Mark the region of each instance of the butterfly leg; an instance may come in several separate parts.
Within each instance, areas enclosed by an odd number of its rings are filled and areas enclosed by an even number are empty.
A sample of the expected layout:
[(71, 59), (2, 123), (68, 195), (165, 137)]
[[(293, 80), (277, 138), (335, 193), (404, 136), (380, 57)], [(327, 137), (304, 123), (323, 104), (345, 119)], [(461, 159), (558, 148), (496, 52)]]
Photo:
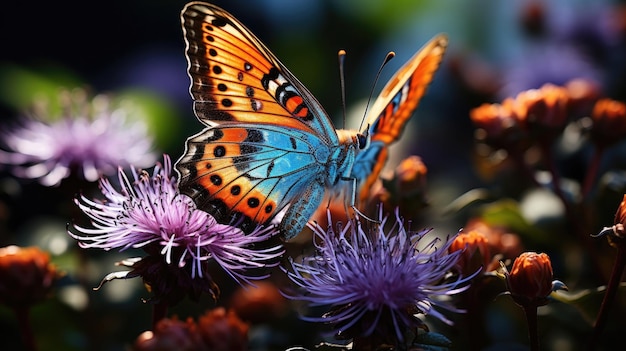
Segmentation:
[(325, 189), (323, 185), (317, 182), (313, 182), (310, 187), (303, 192), (298, 200), (291, 204), (284, 216), (279, 227), (280, 230), (285, 239), (291, 239), (299, 234), (315, 212), (322, 201)]
[(357, 179), (354, 177), (341, 177), (340, 180), (345, 181), (349, 181), (351, 186), (350, 187), (350, 201), (349, 205), (355, 213), (359, 216), (364, 218), (368, 221), (370, 222), (379, 223), (380, 221), (371, 218), (367, 216), (359, 210), (356, 206), (356, 199)]

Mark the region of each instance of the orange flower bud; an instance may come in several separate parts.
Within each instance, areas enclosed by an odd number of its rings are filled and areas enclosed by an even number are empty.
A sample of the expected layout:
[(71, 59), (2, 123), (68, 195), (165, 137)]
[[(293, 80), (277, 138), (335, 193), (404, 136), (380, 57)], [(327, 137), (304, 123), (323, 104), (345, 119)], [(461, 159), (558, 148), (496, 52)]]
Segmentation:
[(205, 315), (201, 316), (198, 321), (198, 329), (206, 345), (208, 350), (223, 351), (235, 351), (239, 350), (243, 351), (248, 350), (248, 332), (249, 326), (245, 323), (232, 311), (226, 312), (225, 308), (218, 308), (208, 311)]
[(486, 238), (489, 245), (492, 256), (500, 256), (504, 258), (511, 258), (516, 257), (523, 252), (523, 246), (521, 240), (517, 234), (508, 232), (501, 228), (491, 226), (480, 219), (471, 219), (464, 227), (464, 231), (470, 232), (471, 231), (477, 231), (483, 234)]
[(254, 324), (267, 322), (282, 316), (287, 312), (287, 300), (280, 292), (278, 288), (273, 283), (260, 281), (254, 283), (255, 286), (240, 287), (233, 295), (230, 300), (231, 302), (230, 306), (243, 320)]
[(580, 78), (576, 79), (573, 79), (567, 82), (564, 86), (567, 91), (569, 98), (569, 109), (571, 117), (576, 118), (585, 116), (589, 116), (592, 108), (601, 95), (601, 89), (599, 85), (592, 81)]
[(156, 326), (154, 331), (147, 331), (141, 334), (136, 340), (132, 349), (135, 351), (191, 351), (201, 349), (202, 345), (200, 336), (192, 332), (194, 323), (191, 319), (186, 322), (181, 321), (175, 318), (164, 318), (159, 321)]
[(487, 270), (491, 260), (490, 248), (487, 239), (484, 234), (478, 231), (461, 232), (454, 240), (449, 248), (449, 252), (453, 252), (461, 250), (465, 250), (457, 262), (464, 276), (471, 275), (479, 269), (482, 269), (483, 274)]
[(622, 102), (609, 99), (600, 99), (595, 103), (591, 116), (593, 123), (591, 131), (591, 138), (598, 146), (603, 147), (609, 146), (623, 139), (626, 135), (626, 105)]
[(538, 306), (547, 304), (547, 298), (553, 290), (553, 272), (550, 259), (548, 255), (544, 253), (524, 252), (514, 260), (512, 269), (507, 275), (507, 283), (509, 291), (517, 303), (521, 305), (526, 304), (532, 304)]
[(229, 351), (247, 350), (248, 338), (248, 325), (240, 320), (234, 312), (228, 312), (223, 308), (218, 308), (209, 311), (204, 315), (200, 317), (197, 323), (190, 317), (185, 323), (175, 318), (170, 319), (164, 318), (157, 323), (154, 331), (148, 331), (143, 333), (138, 337), (133, 346), (133, 351), (181, 351), (204, 350)]
[(500, 104), (484, 104), (470, 111), (470, 117), (475, 126), (478, 128), (476, 138), (496, 148), (507, 148), (518, 145), (526, 137), (525, 122), (518, 114), (513, 99), (507, 98)]
[(374, 191), (367, 205), (368, 213), (375, 213), (378, 206), (382, 203), (385, 210), (391, 213), (395, 208), (399, 208), (401, 214), (407, 218), (414, 218), (426, 206), (428, 202), (426, 198), (426, 182), (427, 168), (419, 156), (410, 156), (400, 162), (400, 163), (394, 170), (392, 175), (387, 178), (383, 178), (379, 186), (373, 187)]
[(396, 184), (396, 189), (400, 194), (409, 195), (419, 191), (424, 191), (426, 183), (427, 168), (419, 156), (410, 156), (402, 161), (395, 169), (395, 175), (394, 179)]
[(515, 99), (520, 115), (524, 115), (530, 126), (535, 126), (552, 131), (559, 131), (566, 126), (568, 115), (568, 109), (569, 97), (567, 89), (551, 84), (545, 84), (539, 89), (532, 89), (519, 93)]
[(59, 275), (54, 265), (50, 263), (49, 254), (36, 247), (31, 247), (23, 248), (16, 246), (9, 246), (0, 249), (0, 302), (14, 308), (19, 307), (26, 307), (43, 300), (51, 291), (54, 283), (58, 279)]

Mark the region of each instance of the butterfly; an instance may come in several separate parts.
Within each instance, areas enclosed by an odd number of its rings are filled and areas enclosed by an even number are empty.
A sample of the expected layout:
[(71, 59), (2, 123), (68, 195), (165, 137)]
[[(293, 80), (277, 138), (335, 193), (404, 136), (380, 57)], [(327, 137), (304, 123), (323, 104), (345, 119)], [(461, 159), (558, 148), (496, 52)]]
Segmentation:
[(220, 221), (238, 220), (240, 228), (248, 232), (258, 225), (272, 223), (282, 216), (278, 228), (286, 240), (299, 234), (321, 203), (326, 191), (339, 191), (345, 182), (359, 182), (362, 187), (374, 182), (386, 158), (388, 145), (398, 139), (406, 122), (412, 114), (439, 65), (447, 44), (445, 35), (436, 36), (398, 71), (384, 88), (372, 107), (368, 130), (363, 132), (335, 129), (327, 113), (312, 94), (275, 56), (258, 38), (231, 14), (213, 4), (192, 1), (184, 7), (181, 15), (195, 116), (206, 126), (203, 130), (187, 139), (184, 153), (176, 163), (180, 192), (191, 197), (197, 205)]

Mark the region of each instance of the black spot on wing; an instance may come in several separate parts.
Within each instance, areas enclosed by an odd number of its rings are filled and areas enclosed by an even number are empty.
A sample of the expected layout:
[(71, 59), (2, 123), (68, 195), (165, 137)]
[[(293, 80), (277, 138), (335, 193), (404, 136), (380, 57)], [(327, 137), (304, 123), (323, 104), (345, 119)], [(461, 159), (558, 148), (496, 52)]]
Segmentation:
[(223, 27), (230, 23), (227, 19), (221, 16), (216, 15), (214, 19), (213, 19), (211, 23), (215, 26), (218, 27)]
[(208, 119), (214, 121), (229, 121), (234, 120), (233, 115), (225, 111), (216, 109), (215, 106), (215, 102), (210, 100), (204, 101), (194, 101), (194, 109), (197, 116), (201, 119)]
[(241, 192), (241, 187), (238, 185), (234, 185), (230, 188), (230, 192), (231, 194), (236, 196), (240, 194)]
[(219, 145), (215, 147), (213, 151), (214, 156), (218, 158), (223, 157), (226, 155), (226, 150), (224, 146), (220, 145)]
[(279, 76), (279, 71), (276, 67), (272, 67), (268, 73), (263, 75), (261, 79), (262, 86), (267, 90), (269, 87), (269, 82), (278, 78)]
[(259, 206), (260, 202), (260, 200), (259, 199), (255, 197), (252, 197), (247, 200), (248, 207), (249, 206), (251, 208), (255, 208)]
[(250, 142), (256, 143), (263, 142), (264, 138), (263, 133), (257, 130), (251, 129), (250, 129), (246, 131), (248, 134), (245, 140), (245, 141)]
[(219, 175), (215, 174), (213, 174), (210, 176), (210, 180), (214, 185), (218, 186), (222, 184), (222, 179)]
[(247, 86), (245, 90), (247, 97), (253, 97), (255, 92), (253, 87)]

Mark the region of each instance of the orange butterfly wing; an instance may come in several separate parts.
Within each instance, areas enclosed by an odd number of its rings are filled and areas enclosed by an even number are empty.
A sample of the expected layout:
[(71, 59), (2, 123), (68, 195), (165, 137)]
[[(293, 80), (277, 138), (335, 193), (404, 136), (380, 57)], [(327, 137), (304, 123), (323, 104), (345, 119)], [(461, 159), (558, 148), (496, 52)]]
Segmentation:
[(199, 2), (193, 2), (186, 5), (181, 14), (188, 62), (188, 71), (192, 81), (190, 91), (193, 97), (196, 116), (204, 123), (210, 126), (228, 122), (272, 124), (295, 129), (314, 134), (331, 143), (337, 140), (332, 124), (322, 106), (304, 86), (278, 60), (265, 45), (242, 24), (227, 12), (213, 5)]
[(353, 169), (352, 174), (359, 182), (360, 191), (359, 200), (363, 204), (369, 195), (369, 190), (375, 182), (385, 165), (388, 155), (388, 146), (400, 138), (406, 124), (412, 116), (441, 62), (448, 43), (447, 36), (439, 34), (422, 47), (413, 57), (398, 70), (385, 86), (373, 105), (368, 119), (371, 142), (368, 148), (357, 155)]
[(368, 120), (372, 141), (381, 141), (388, 145), (396, 141), (400, 136), (407, 121), (411, 118), (440, 64), (448, 42), (447, 36), (440, 34), (432, 39), (423, 47), (390, 79), (381, 92), (371, 109), (371, 116)]

